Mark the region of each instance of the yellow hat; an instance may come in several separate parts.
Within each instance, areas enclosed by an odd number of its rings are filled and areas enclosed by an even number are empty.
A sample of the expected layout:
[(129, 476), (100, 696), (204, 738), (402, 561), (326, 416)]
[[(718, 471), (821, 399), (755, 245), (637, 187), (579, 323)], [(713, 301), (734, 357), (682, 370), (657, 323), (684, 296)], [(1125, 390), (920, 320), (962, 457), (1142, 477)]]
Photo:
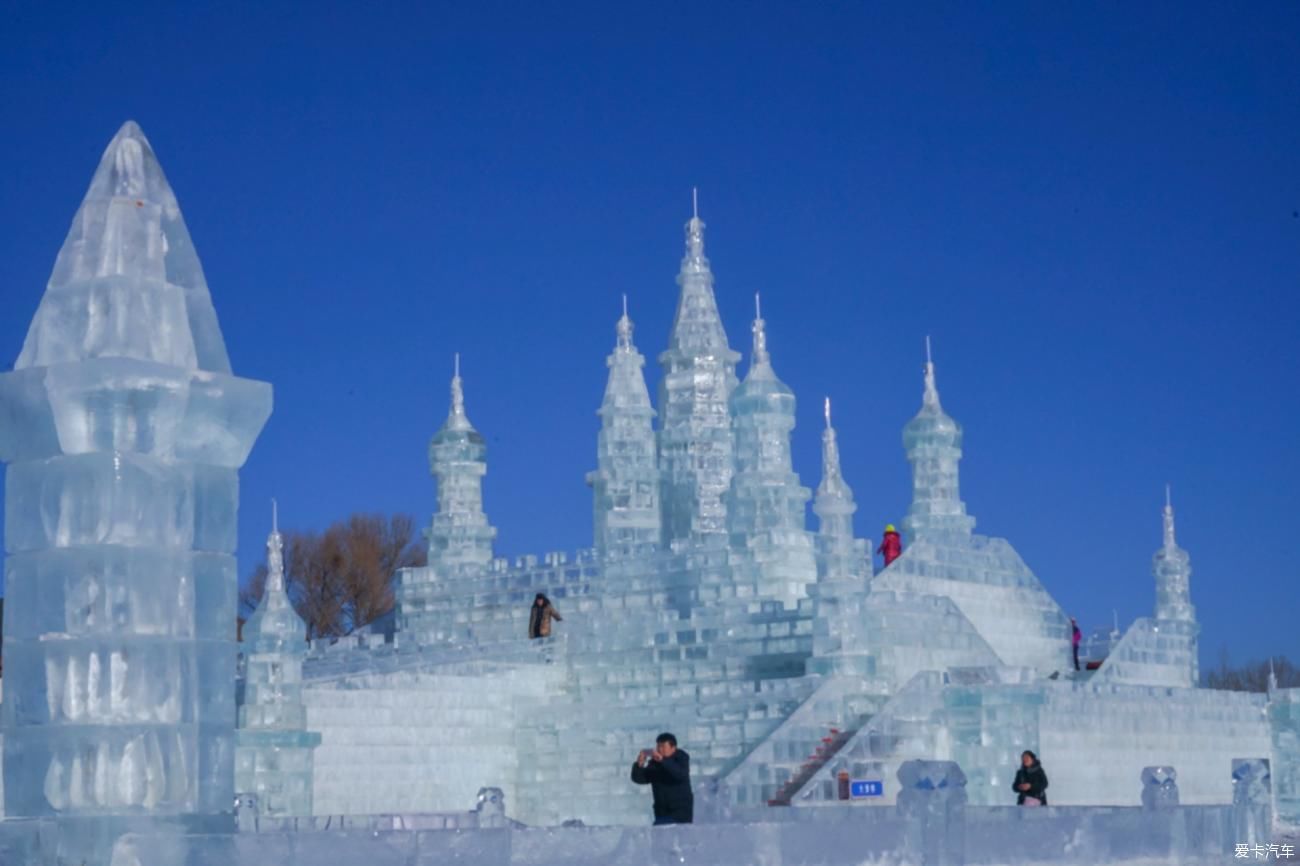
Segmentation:
[(884, 529), (885, 533), (892, 532), (896, 531), (894, 524), (887, 524)]

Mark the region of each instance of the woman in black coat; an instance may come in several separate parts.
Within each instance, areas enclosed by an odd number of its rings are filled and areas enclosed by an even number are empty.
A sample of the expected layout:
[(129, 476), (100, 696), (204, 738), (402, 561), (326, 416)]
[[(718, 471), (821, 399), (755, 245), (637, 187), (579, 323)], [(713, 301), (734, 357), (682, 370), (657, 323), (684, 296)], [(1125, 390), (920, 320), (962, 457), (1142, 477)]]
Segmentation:
[(1038, 801), (1037, 805), (1047, 806), (1047, 800), (1045, 792), (1048, 786), (1048, 779), (1036, 755), (1031, 750), (1022, 752), (1022, 767), (1018, 769), (1012, 786), (1018, 795), (1017, 805), (1025, 805), (1026, 798), (1032, 798)]

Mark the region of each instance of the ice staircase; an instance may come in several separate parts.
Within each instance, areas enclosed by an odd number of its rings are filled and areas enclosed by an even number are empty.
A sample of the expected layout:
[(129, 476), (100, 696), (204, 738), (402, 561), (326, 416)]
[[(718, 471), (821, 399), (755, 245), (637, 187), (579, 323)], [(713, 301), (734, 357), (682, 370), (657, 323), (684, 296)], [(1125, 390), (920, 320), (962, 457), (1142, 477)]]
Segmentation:
[(792, 799), (813, 776), (832, 759), (853, 736), (858, 728), (842, 731), (834, 726), (827, 729), (828, 736), (821, 738), (821, 743), (804, 762), (796, 773), (778, 790), (773, 798), (768, 801), (768, 806), (789, 806)]
[(810, 696), (721, 780), (722, 793), (733, 805), (743, 807), (788, 805), (805, 784), (827, 765), (888, 700), (879, 684), (860, 677), (836, 676), (823, 679)]
[(883, 805), (893, 802), (898, 792), (892, 783), (898, 767), (906, 760), (947, 753), (947, 745), (940, 741), (944, 709), (943, 694), (945, 675), (937, 671), (925, 671), (915, 675), (854, 733), (795, 790), (790, 793), (790, 802), (806, 805), (839, 800), (837, 772), (845, 769), (855, 778), (877, 778), (885, 782), (884, 793), (878, 802)]

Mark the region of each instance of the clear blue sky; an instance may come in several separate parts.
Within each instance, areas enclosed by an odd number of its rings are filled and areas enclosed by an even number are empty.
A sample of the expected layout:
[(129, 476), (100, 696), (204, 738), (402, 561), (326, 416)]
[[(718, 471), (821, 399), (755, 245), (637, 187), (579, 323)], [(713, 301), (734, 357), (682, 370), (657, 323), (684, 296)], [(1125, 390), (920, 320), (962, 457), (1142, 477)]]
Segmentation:
[(104, 145), (127, 117), (143, 124), (177, 193), (206, 270), (236, 373), (275, 383), (275, 412), (242, 474), (241, 572), (259, 561), (273, 494), (286, 526), (320, 527), (355, 510), (413, 513), (424, 523), (435, 506), (425, 447), (445, 413), (452, 352), (462, 352), (469, 414), (490, 443), (486, 499), (505, 556), (590, 544), (590, 497), (582, 476), (594, 463), (596, 416), (621, 293), (627, 292), (653, 388), (672, 315), (691, 186), (698, 185), (719, 300), (733, 346), (748, 355), (752, 293), (761, 290), (776, 369), (800, 397), (794, 459), (807, 485), (817, 483), (821, 396), (831, 394), (864, 535), (903, 515), (910, 490), (899, 430), (919, 406), (923, 335), (933, 334), (944, 406), (967, 428), (962, 491), (981, 531), (1010, 538), (1057, 599), (1087, 627), (1150, 613), (1164, 482), (1173, 482), (1181, 542), (1191, 553), (1206, 665), (1227, 645), (1237, 660), (1279, 651), (1300, 659), (1298, 375), (1300, 371), (1300, 7), (1295, 4), (822, 4), (601, 4), (543, 13), (533, 4), (80, 4), (7, 4), (0, 33), (0, 287), (0, 357), (13, 363), (63, 237)]

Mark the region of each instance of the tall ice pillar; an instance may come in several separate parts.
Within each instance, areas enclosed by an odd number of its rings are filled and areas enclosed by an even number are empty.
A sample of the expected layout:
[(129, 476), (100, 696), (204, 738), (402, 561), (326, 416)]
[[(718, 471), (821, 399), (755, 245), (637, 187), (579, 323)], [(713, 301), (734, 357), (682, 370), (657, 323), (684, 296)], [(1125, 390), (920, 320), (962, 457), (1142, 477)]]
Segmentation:
[(663, 372), (659, 390), (659, 464), (662, 475), (661, 505), (663, 542), (685, 541), (724, 544), (727, 536), (727, 522), (724, 498), (730, 487), (734, 461), (729, 399), (737, 383), (735, 369), (740, 356), (729, 347), (713, 291), (714, 278), (704, 250), (704, 224), (696, 211), (685, 226), (686, 248), (677, 280), (681, 292), (667, 348), (659, 357)]
[(113, 840), (124, 832), (221, 831), (230, 829), (233, 797), (237, 474), (272, 409), (271, 386), (233, 376), (201, 266), (176, 201), (147, 140), (137, 125), (128, 121), (109, 144), (59, 255), (13, 371), (0, 376), (0, 458), (7, 462), (5, 527), (7, 600), (4, 625), (5, 697), (2, 716), (5, 816), (56, 820), (59, 844), (68, 862), (107, 862)]

